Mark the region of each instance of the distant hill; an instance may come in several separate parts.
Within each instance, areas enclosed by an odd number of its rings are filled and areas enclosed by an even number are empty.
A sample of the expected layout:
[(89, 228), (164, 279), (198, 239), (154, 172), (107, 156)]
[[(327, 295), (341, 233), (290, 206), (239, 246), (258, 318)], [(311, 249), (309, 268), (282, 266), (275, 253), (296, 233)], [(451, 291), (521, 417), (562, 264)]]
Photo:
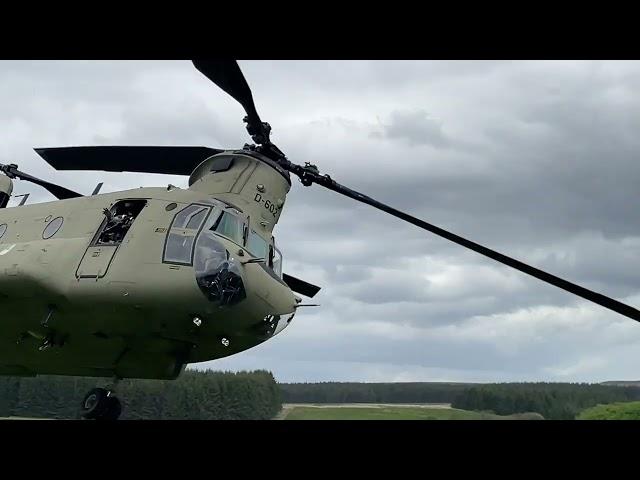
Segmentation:
[(601, 382), (601, 385), (613, 386), (630, 387), (640, 387), (640, 380), (636, 381), (611, 381)]
[(376, 383), (340, 382), (322, 382), (318, 383), (280, 383), (283, 403), (427, 403), (450, 403), (458, 397), (464, 391), (475, 384), (464, 383), (426, 382)]

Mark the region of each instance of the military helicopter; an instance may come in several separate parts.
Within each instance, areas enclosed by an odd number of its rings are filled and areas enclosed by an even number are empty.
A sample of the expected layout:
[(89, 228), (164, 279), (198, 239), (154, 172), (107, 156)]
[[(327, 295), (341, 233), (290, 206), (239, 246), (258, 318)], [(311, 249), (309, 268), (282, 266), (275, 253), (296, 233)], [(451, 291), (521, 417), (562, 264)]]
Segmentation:
[[(640, 322), (640, 311), (466, 239), (386, 205), (322, 175), (314, 164), (294, 164), (270, 139), (271, 126), (259, 118), (250, 89), (235, 60), (193, 60), (196, 69), (241, 104), (246, 113), (244, 121), (253, 142), (240, 149), (223, 150), (198, 146), (104, 146), (37, 148), (36, 152), (56, 170), (93, 170), (189, 175), (188, 188), (154, 187), (99, 194), (101, 184), (87, 196), (19, 171), (15, 164), (0, 166), (0, 375), (30, 376), (48, 374), (113, 378), (112, 386), (91, 389), (82, 400), (80, 414), (84, 419), (115, 420), (123, 409), (114, 391), (121, 378), (176, 379), (187, 364), (221, 358), (249, 349), (275, 336), (290, 324), (303, 300), (297, 294), (312, 298), (321, 288), (282, 272), (282, 255), (273, 235), (291, 185), (291, 173), (306, 187), (315, 184), (371, 206), (506, 265)], [(26, 180), (47, 189), (58, 201), (7, 208), (14, 179)]]

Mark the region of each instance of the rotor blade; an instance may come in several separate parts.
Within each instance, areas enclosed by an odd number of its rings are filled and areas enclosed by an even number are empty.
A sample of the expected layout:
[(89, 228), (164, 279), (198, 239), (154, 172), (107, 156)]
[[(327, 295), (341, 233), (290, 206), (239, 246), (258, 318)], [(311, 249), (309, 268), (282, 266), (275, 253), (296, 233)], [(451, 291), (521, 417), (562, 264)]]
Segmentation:
[(21, 180), (28, 181), (44, 188), (47, 190), (57, 198), (62, 200), (63, 199), (82, 197), (83, 195), (58, 185), (40, 179), (20, 171), (15, 168), (15, 165), (0, 165), (2, 171), (9, 175), (8, 176), (17, 178)]
[(57, 170), (100, 170), (118, 172), (126, 171), (178, 175), (190, 175), (198, 164), (206, 159), (225, 150), (197, 146), (81, 146), (77, 147), (39, 148), (34, 149), (44, 160)]
[(258, 131), (263, 130), (262, 123), (257, 112), (252, 95), (251, 90), (239, 66), (235, 60), (192, 60), (196, 69), (241, 104), (248, 116), (248, 124)]
[(311, 298), (315, 296), (319, 292), (321, 288), (297, 278), (284, 273), (283, 278), (284, 282), (288, 285), (291, 290)]
[(606, 296), (565, 280), (471, 241), (393, 208), (336, 182), (327, 175), (319, 175), (317, 170), (299, 166), (286, 161), (285, 168), (298, 175), (305, 185), (316, 183), (336, 192), (358, 201), (369, 205), (460, 245), (550, 284), (640, 322), (640, 311), (632, 307)]

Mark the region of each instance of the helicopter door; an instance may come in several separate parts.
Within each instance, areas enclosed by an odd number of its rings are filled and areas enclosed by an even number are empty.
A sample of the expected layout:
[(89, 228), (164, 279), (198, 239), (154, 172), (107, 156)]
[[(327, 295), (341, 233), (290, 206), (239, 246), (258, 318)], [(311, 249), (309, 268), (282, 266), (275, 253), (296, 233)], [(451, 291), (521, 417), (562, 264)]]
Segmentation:
[(77, 278), (100, 278), (104, 277), (128, 231), (146, 203), (146, 200), (127, 200), (117, 202), (109, 209), (104, 210), (105, 218), (82, 259), (76, 273)]

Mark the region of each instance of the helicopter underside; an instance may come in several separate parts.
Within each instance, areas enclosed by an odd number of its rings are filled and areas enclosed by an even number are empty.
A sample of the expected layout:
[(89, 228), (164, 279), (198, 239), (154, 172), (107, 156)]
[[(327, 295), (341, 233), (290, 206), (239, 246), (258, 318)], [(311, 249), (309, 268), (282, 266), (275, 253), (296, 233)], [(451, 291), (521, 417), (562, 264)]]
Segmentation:
[(125, 340), (117, 338), (97, 338), (93, 336), (74, 336), (62, 345), (55, 345), (43, 348), (44, 338), (38, 335), (20, 334), (15, 342), (1, 341), (0, 375), (32, 376), (42, 374), (102, 377), (171, 379), (178, 376), (184, 364), (176, 355), (172, 355), (161, 342), (149, 342), (142, 348), (132, 348)]
[[(88, 318), (92, 312), (78, 312), (67, 317), (60, 315), (50, 318), (50, 324), (26, 329), (21, 320), (30, 313), (23, 305), (12, 308), (8, 301), (0, 302), (3, 312), (0, 339), (0, 375), (31, 376), (42, 374), (105, 377), (163, 379), (175, 379), (187, 364), (217, 359), (238, 353), (265, 341), (274, 334), (279, 318), (271, 322), (260, 322), (256, 327), (224, 337), (214, 333), (204, 325), (193, 324), (191, 331), (179, 338), (173, 338), (166, 332), (159, 331), (137, 332), (99, 332), (88, 333), (79, 328), (75, 329), (71, 326), (81, 317)], [(132, 323), (147, 320), (148, 316), (144, 313), (138, 318), (127, 316)], [(67, 326), (63, 332), (55, 327), (61, 323)]]

